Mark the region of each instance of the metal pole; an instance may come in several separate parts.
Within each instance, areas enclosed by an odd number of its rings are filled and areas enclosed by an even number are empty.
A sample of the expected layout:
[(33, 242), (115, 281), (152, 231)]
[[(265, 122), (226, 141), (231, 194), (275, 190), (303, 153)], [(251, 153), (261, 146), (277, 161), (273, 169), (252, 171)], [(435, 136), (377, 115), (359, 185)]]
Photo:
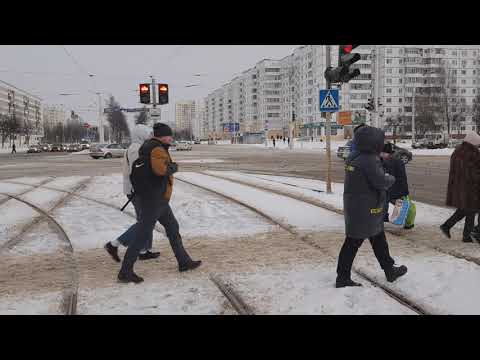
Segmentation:
[[(157, 101), (156, 90), (156, 82), (154, 76), (151, 76), (152, 80), (152, 92), (151, 90), (152, 96), (152, 105), (153, 109), (156, 109), (157, 104), (156, 99)], [(153, 120), (153, 123), (155, 123), (155, 120)], [(155, 117), (156, 119), (156, 116)]]
[(416, 91), (416, 87), (414, 87), (413, 90), (414, 92), (413, 97), (412, 114), (412, 146), (415, 141), (415, 109)]
[[(326, 186), (326, 190), (327, 194), (332, 194), (331, 183), (331, 146), (330, 142), (331, 138), (331, 114), (329, 111), (326, 115), (326, 125), (325, 129), (326, 133), (326, 151), (327, 163)], [(331, 56), (330, 49), (331, 49), (330, 45), (325, 45), (326, 53), (326, 66), (327, 68), (331, 66)], [(331, 88), (330, 80), (327, 80), (327, 89)]]
[(99, 127), (99, 141), (101, 144), (105, 142), (104, 134), (103, 117), (102, 110), (103, 112), (102, 106), (102, 102), (101, 93), (99, 92), (96, 94), (98, 95), (99, 113), (98, 125)]

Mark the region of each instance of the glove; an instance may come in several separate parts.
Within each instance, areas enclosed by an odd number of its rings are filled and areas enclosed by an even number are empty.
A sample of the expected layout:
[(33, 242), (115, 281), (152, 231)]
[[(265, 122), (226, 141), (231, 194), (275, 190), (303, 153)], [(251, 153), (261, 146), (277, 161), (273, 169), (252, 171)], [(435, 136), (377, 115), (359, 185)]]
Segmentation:
[(178, 171), (178, 164), (174, 162), (172, 162), (168, 164), (167, 169), (167, 175), (172, 175)]

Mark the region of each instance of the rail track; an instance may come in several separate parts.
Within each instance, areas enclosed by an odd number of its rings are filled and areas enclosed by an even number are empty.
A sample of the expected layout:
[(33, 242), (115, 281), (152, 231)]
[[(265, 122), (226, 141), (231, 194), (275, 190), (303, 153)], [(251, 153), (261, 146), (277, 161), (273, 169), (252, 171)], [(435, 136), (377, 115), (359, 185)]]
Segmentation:
[[(177, 180), (213, 193), (226, 199), (241, 205), (253, 211), (286, 231), (299, 240), (323, 252), (328, 257), (333, 258), (333, 256), (324, 249), (313, 242), (309, 240), (308, 234), (301, 234), (295, 230), (289, 225), (280, 221), (275, 220), (270, 216), (260, 210), (234, 198), (211, 189), (191, 182), (183, 179), (175, 178)], [(403, 306), (420, 315), (430, 315), (429, 311), (425, 309), (411, 300), (392, 290), (387, 288), (362, 272), (354, 268), (353, 271), (360, 277), (369, 283), (373, 286), (378, 288), (383, 291), (386, 295), (392, 298)], [(204, 174), (209, 176), (216, 177), (220, 179), (238, 183), (242, 185), (246, 185), (239, 182), (233, 180), (211, 175), (212, 174)], [(256, 187), (260, 190), (274, 192), (269, 189), (264, 189), (260, 187)], [(251, 185), (247, 185), (254, 188), (257, 186)], [(299, 201), (304, 201), (300, 199), (295, 199)]]

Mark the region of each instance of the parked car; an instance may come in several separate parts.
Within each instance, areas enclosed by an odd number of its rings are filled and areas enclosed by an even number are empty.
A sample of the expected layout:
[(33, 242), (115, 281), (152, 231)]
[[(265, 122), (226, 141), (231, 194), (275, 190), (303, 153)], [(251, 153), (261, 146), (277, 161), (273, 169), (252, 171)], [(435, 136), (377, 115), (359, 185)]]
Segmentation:
[(352, 140), (350, 140), (343, 146), (338, 147), (337, 152), (337, 157), (338, 157), (345, 160), (349, 156), (351, 147)]
[(27, 153), (38, 153), (42, 152), (42, 150), (40, 146), (38, 145), (30, 145), (27, 151)]
[(67, 149), (68, 152), (77, 152), (81, 150), (81, 145), (77, 144), (72, 144), (68, 146)]
[(448, 148), (455, 148), (463, 142), (463, 140), (459, 139), (451, 139), (448, 144)]
[(80, 142), (81, 148), (81, 150), (90, 149), (91, 145), (90, 144), (87, 140), (83, 140)]
[(51, 145), (49, 144), (41, 144), (39, 145), (41, 150), (45, 152), (50, 152), (51, 150)]
[(201, 141), (200, 140), (196, 140), (195, 139), (194, 144), (201, 144)]
[(393, 156), (401, 160), (406, 164), (412, 160), (413, 156), (413, 155), (411, 152), (404, 148), (398, 147), (397, 145), (393, 144), (392, 144), (394, 152)]
[(51, 147), (50, 151), (53, 152), (63, 152), (63, 148), (64, 148), (62, 144), (53, 144)]
[(180, 141), (176, 143), (176, 150), (179, 151), (191, 151), (192, 149), (192, 145), (187, 141)]
[(109, 158), (118, 157), (123, 157), (126, 150), (126, 149), (123, 148), (121, 144), (99, 144), (97, 145), (92, 145), (90, 148), (90, 156), (95, 159), (101, 158), (105, 158), (105, 159)]

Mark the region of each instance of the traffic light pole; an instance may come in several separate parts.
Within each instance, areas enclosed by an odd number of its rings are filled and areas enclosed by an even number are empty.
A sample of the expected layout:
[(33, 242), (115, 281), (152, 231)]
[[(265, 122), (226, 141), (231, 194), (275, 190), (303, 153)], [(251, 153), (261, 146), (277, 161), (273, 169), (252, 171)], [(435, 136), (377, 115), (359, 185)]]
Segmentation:
[[(331, 183), (331, 116), (332, 112), (326, 112), (326, 124), (325, 128), (326, 136), (326, 150), (327, 164), (326, 185), (326, 190), (327, 194), (332, 194)], [(326, 66), (327, 68), (331, 66), (331, 46), (326, 44)], [(327, 78), (326, 83), (327, 90), (331, 89), (331, 83)]]

